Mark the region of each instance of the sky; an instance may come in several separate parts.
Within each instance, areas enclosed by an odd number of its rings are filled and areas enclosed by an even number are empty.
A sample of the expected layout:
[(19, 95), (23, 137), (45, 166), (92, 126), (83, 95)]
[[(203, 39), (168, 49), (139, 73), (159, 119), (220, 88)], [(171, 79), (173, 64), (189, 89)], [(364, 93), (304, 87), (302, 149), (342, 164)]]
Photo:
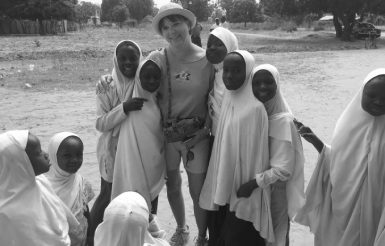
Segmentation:
[[(171, 1), (169, 0), (154, 0), (155, 5), (156, 4), (158, 8), (167, 3)], [(102, 0), (80, 0), (82, 1), (91, 2), (97, 4), (99, 4), (99, 6), (102, 2)]]

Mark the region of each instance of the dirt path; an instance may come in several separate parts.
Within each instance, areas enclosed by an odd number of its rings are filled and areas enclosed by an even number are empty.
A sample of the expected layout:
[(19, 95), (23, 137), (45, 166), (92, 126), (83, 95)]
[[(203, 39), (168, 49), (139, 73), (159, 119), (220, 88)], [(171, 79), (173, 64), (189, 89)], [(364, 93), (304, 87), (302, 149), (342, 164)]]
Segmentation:
[[(279, 68), (281, 75), (281, 88), (296, 117), (308, 125), (327, 143), (330, 139), (334, 125), (339, 115), (358, 89), (367, 73), (373, 69), (385, 65), (384, 50), (353, 50), (349, 51), (315, 52), (255, 54), (257, 64), (266, 63), (274, 64)], [(33, 88), (29, 89), (17, 90), (0, 87), (0, 126), (1, 132), (13, 129), (29, 129), (41, 138), (43, 148), (47, 147), (48, 140), (54, 134), (61, 131), (71, 131), (80, 135), (85, 144), (84, 164), (80, 171), (87, 179), (91, 181), (96, 192), (99, 193), (99, 175), (95, 152), (97, 135), (94, 125), (95, 117), (95, 100), (94, 89), (76, 91), (72, 90), (60, 90), (38, 91)], [(162, 225), (168, 232), (170, 237), (175, 224), (166, 197), (165, 188), (160, 195), (159, 208), (159, 217)], [(313, 246), (312, 237), (307, 228), (292, 223), (290, 235), (290, 240), (293, 246)], [(188, 194), (187, 180), (184, 175), (183, 190), (185, 196), (187, 221), (191, 229), (191, 238), (188, 245), (193, 245), (193, 239), (196, 235), (196, 229), (193, 214), (192, 202)], [(305, 166), (305, 177), (307, 183), (310, 178), (317, 156), (315, 151), (306, 142), (304, 145), (306, 161)]]

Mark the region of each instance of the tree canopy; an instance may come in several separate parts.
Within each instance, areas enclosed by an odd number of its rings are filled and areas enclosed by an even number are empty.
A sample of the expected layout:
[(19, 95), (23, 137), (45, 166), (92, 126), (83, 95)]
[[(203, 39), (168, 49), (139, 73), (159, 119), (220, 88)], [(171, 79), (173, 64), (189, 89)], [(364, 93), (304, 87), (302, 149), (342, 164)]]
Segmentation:
[(73, 20), (75, 17), (75, 5), (77, 4), (77, 0), (2, 0), (2, 5), (8, 8), (5, 12), (5, 14), (13, 18), (32, 19), (30, 20), (41, 19), (66, 19)]
[(94, 16), (96, 11), (100, 13), (100, 6), (97, 5), (90, 2), (81, 2), (81, 3), (75, 6), (76, 20), (80, 22), (87, 22), (90, 16)]
[(255, 0), (235, 0), (232, 7), (231, 14), (231, 21), (234, 22), (244, 22), (245, 27), (247, 22), (251, 22), (254, 21), (255, 14), (257, 9), (257, 6)]

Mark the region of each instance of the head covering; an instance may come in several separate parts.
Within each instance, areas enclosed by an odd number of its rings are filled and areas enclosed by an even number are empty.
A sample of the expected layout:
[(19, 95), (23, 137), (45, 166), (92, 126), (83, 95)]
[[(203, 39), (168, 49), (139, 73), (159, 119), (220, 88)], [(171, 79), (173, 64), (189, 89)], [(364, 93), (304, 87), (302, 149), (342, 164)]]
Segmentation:
[[(343, 230), (348, 227), (357, 227), (355, 229), (360, 236), (360, 241), (365, 243), (365, 245), (372, 245), (379, 220), (384, 207), (385, 188), (384, 184), (385, 170), (385, 115), (376, 117), (371, 115), (362, 109), (361, 103), (364, 86), (372, 79), (380, 75), (385, 75), (385, 68), (380, 68), (369, 73), (365, 79), (362, 87), (344, 111), (338, 120), (334, 131), (331, 146), (330, 176), (332, 187), (331, 197), (333, 213), (338, 223), (338, 227)], [(353, 222), (354, 218), (361, 218)]]
[(113, 199), (107, 207), (104, 213), (103, 221), (97, 228), (95, 234), (95, 246), (152, 246), (150, 245), (168, 246), (169, 244), (164, 239), (154, 239), (148, 231), (149, 221), (148, 223), (149, 211), (145, 199), (139, 194), (135, 192), (125, 192)]
[(251, 80), (251, 72), (254, 65), (254, 58), (248, 51), (238, 50), (233, 52), (243, 57), (246, 67), (246, 77), (242, 86), (238, 89), (234, 91), (227, 90), (222, 107), (208, 171), (200, 196), (200, 206), (205, 209), (212, 210), (216, 210), (218, 205), (222, 205), (230, 204), (229, 211), (234, 211), (236, 216), (240, 219), (252, 222), (256, 230), (259, 231), (261, 236), (270, 242), (274, 241), (274, 236), (270, 211), (270, 188), (262, 189), (259, 188), (254, 190), (249, 198), (238, 198), (236, 194), (241, 185), (255, 178), (255, 174), (263, 172), (269, 168), (268, 131), (268, 120), (266, 112), (262, 103), (257, 100), (252, 93)]
[(225, 46), (227, 50), (227, 53), (229, 53), (238, 49), (238, 41), (236, 37), (232, 32), (225, 28), (221, 27), (217, 27), (209, 34), (212, 35), (216, 37), (222, 41)]
[(58, 164), (57, 154), (60, 144), (68, 137), (72, 136), (80, 138), (79, 136), (73, 133), (69, 132), (62, 132), (54, 135), (50, 140), (48, 148), (49, 156), (52, 166), (47, 174), (45, 174), (47, 178), (51, 183), (52, 187), (56, 193), (60, 198), (75, 215), (83, 209), (83, 178), (80, 174), (76, 173), (72, 174), (65, 171), (60, 168)]
[(117, 92), (120, 102), (123, 102), (127, 100), (132, 94), (133, 87), (134, 85), (133, 80), (132, 78), (128, 78), (120, 71), (117, 59), (117, 54), (118, 48), (121, 44), (125, 43), (130, 46), (133, 46), (138, 49), (140, 57), (140, 61), (142, 58), (142, 52), (139, 45), (133, 41), (131, 40), (123, 40), (118, 43), (118, 44), (115, 49), (115, 50), (113, 58), (113, 64), (114, 66), (112, 70), (112, 74), (113, 82), (117, 88)]
[[(71, 215), (64, 205), (51, 189), (43, 187), (36, 181), (35, 174), (31, 163), (25, 151), (28, 139), (28, 130), (22, 131), (10, 131), (0, 135), (0, 236), (2, 245), (47, 245), (70, 246), (70, 239), (68, 235), (69, 225), (66, 217)], [(72, 216), (73, 222), (77, 221)]]
[[(213, 135), (215, 135), (222, 103), (224, 94), (226, 89), (224, 85), (222, 77), (223, 73), (223, 61), (218, 64), (214, 64), (215, 70), (215, 74), (213, 92), (209, 94), (209, 112), (212, 119), (212, 129)], [(232, 32), (227, 29), (220, 27), (218, 27), (211, 32), (210, 35), (213, 35), (222, 41), (226, 48), (228, 53), (238, 49), (238, 41), (236, 37)]]
[[(272, 74), (277, 85), (277, 89), (274, 97), (264, 103), (269, 119), (269, 137), (290, 143), (295, 152), (295, 164), (291, 178), (287, 181), (286, 189), (288, 204), (288, 214), (291, 219), (295, 216), (296, 212), (303, 206), (304, 202), (304, 157), (301, 139), (293, 122), (294, 117), (288, 104), (282, 94), (280, 84), (280, 78), (278, 70), (275, 66), (268, 64), (263, 64), (254, 68), (251, 77), (253, 78), (256, 73), (261, 70), (265, 70)], [(273, 165), (280, 163), (269, 163)], [(275, 150), (269, 149), (270, 152)]]
[[(145, 198), (149, 207), (151, 206), (151, 201), (155, 199), (159, 194), (165, 183), (165, 171), (164, 140), (161, 122), (161, 116), (156, 97), (156, 92), (151, 93), (143, 89), (139, 76), (143, 65), (151, 60), (145, 60), (140, 64), (136, 73), (134, 91), (133, 96), (148, 99), (144, 103), (141, 110), (130, 112), (130, 117), (121, 123), (121, 128), (117, 148), (114, 171), (112, 190), (112, 200), (123, 192), (130, 191), (136, 191), (142, 194)], [(156, 61), (152, 61), (160, 67)]]
[(195, 27), (196, 22), (196, 18), (194, 14), (190, 11), (186, 9), (185, 9), (180, 5), (179, 4), (170, 2), (166, 4), (161, 7), (156, 15), (153, 19), (152, 24), (153, 28), (157, 34), (162, 35), (159, 25), (159, 23), (164, 17), (172, 15), (180, 15), (186, 18), (191, 24), (191, 28)]

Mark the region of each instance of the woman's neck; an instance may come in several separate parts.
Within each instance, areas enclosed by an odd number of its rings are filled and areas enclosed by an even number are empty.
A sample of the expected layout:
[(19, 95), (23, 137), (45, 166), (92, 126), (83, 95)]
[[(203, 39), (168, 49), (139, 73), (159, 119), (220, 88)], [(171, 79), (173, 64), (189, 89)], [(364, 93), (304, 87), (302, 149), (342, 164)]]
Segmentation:
[(190, 62), (195, 61), (200, 58), (200, 52), (197, 51), (194, 46), (191, 42), (184, 42), (184, 43), (177, 46), (173, 45), (169, 45), (168, 49), (169, 47), (170, 52), (177, 60), (185, 62)]

